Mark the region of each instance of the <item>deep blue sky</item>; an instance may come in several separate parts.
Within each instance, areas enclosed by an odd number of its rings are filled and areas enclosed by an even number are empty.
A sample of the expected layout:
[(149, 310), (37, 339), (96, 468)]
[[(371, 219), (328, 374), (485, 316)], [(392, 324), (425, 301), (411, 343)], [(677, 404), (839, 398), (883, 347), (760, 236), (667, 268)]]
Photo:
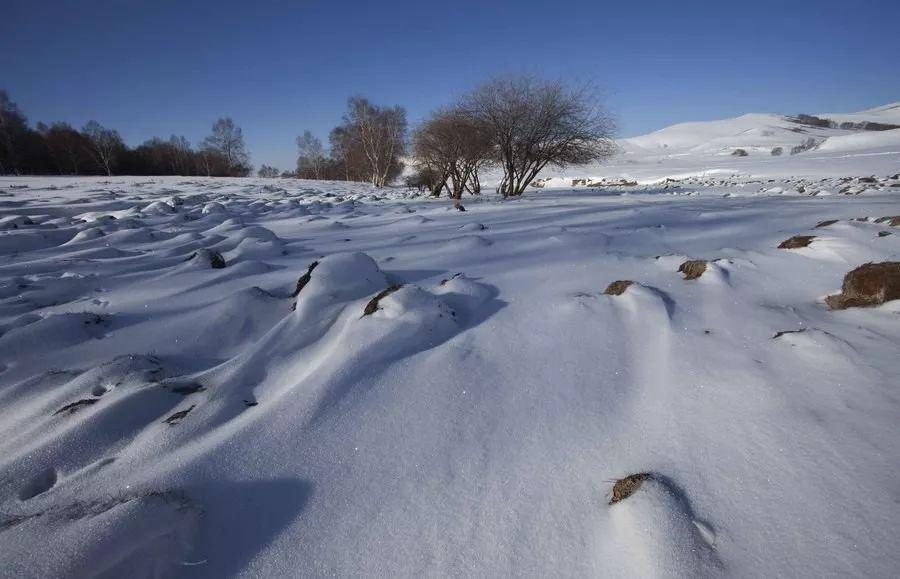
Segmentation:
[(676, 122), (728, 117), (748, 112), (833, 112), (858, 110), (900, 100), (900, 50), (895, 27), (900, 20), (900, 0), (809, 1), (731, 0), (712, 1), (482, 0), (321, 1), (224, 0), (204, 2), (157, 0), (3, 0), (0, 10), (0, 88), (6, 88), (33, 122), (63, 120), (79, 127), (90, 118), (117, 129), (131, 146), (155, 135), (181, 134), (198, 143), (218, 116), (231, 116), (242, 127), (255, 164), (273, 163), (283, 169), (294, 166), (294, 137), (307, 127), (323, 139), (340, 118), (348, 96), (360, 93), (381, 104), (402, 104), (413, 122), (492, 74), (527, 72), (549, 77), (595, 82), (604, 89), (623, 136), (641, 134)]

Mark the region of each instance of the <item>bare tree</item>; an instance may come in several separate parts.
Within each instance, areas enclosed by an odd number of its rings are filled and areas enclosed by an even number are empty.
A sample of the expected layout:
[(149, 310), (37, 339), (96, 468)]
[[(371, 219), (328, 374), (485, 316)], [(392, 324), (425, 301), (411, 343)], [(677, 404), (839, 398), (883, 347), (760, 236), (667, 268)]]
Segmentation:
[(201, 150), (205, 152), (204, 156), (207, 173), (211, 174), (215, 171), (214, 164), (216, 157), (225, 165), (223, 169), (224, 175), (233, 176), (244, 176), (250, 173), (249, 155), (246, 151), (242, 130), (234, 122), (231, 118), (220, 118), (213, 125), (211, 135), (205, 138), (201, 145)]
[(38, 123), (37, 128), (42, 137), (58, 173), (63, 174), (79, 174), (92, 161), (87, 156), (87, 152), (90, 146), (85, 137), (67, 123), (57, 122), (48, 127), (43, 123)]
[(28, 130), (26, 118), (15, 103), (10, 99), (6, 90), (0, 90), (0, 174), (10, 173), (19, 174), (19, 153), (16, 144), (21, 134)]
[(97, 122), (92, 120), (83, 127), (82, 134), (86, 137), (88, 146), (87, 151), (94, 163), (110, 177), (113, 173), (113, 169), (120, 154), (126, 147), (117, 131), (105, 128)]
[(360, 181), (365, 180), (368, 173), (366, 156), (359, 141), (356, 137), (356, 133), (353, 127), (345, 123), (331, 130), (329, 137), (330, 152), (333, 178), (342, 179), (348, 181)]
[(192, 174), (194, 170), (193, 163), (193, 152), (190, 143), (186, 137), (172, 134), (169, 139), (168, 144), (171, 154), (170, 164), (173, 174), (180, 175), (187, 175)]
[(478, 169), (491, 161), (493, 153), (493, 140), (488, 126), (459, 108), (437, 110), (413, 135), (413, 153), (417, 160), (429, 170), (432, 175), (439, 176), (436, 180), (439, 184), (436, 190), (431, 190), (435, 194), (439, 194), (444, 185), (449, 182), (450, 195), (455, 201), (461, 199), (464, 189), (476, 195), (480, 190), (480, 183), (478, 177)]
[(279, 176), (280, 172), (277, 168), (263, 164), (260, 168), (257, 173), (259, 177), (268, 178), (275, 178)]
[(597, 161), (612, 155), (616, 150), (613, 142), (614, 124), (600, 104), (595, 91), (591, 87), (571, 88), (561, 83), (541, 80), (526, 76), (494, 79), (480, 86), (463, 98), (460, 108), (474, 122), (482, 126), (490, 135), (496, 157), (504, 172), (504, 178), (498, 190), (505, 196), (519, 196), (546, 165), (561, 167)]
[(407, 122), (405, 109), (398, 106), (388, 108), (372, 105), (368, 100), (361, 97), (351, 97), (348, 102), (348, 112), (345, 118), (345, 122), (353, 139), (359, 143), (365, 156), (369, 173), (368, 180), (377, 187), (382, 187), (398, 175), (401, 168), (400, 158), (405, 152)]
[(298, 148), (297, 171), (298, 176), (305, 178), (322, 179), (326, 160), (325, 151), (320, 140), (312, 134), (309, 130), (305, 130), (303, 134), (297, 137), (296, 142)]

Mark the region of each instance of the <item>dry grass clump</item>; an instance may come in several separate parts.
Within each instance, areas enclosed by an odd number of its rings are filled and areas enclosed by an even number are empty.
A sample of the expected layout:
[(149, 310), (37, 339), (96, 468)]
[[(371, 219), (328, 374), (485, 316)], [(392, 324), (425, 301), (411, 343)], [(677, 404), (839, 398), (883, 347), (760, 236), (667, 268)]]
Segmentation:
[(198, 259), (208, 264), (212, 269), (221, 269), (226, 267), (226, 262), (223, 256), (217, 252), (205, 249), (201, 249), (193, 253), (184, 261), (191, 261), (195, 259)]
[(703, 260), (688, 260), (680, 265), (678, 271), (684, 274), (684, 280), (693, 280), (699, 278), (707, 269), (707, 261)]
[(53, 413), (54, 416), (65, 413), (72, 414), (77, 411), (83, 407), (92, 405), (99, 401), (98, 399), (82, 399), (64, 406)]
[(842, 293), (826, 297), (826, 302), (831, 310), (845, 309), (851, 307), (866, 307), (878, 305), (893, 300), (900, 299), (900, 262), (883, 262), (879, 263), (867, 263), (851, 271), (845, 275), (842, 286)]
[(790, 249), (801, 248), (809, 246), (813, 239), (815, 239), (815, 236), (794, 236), (782, 242), (778, 247), (780, 249)]
[(801, 333), (805, 332), (806, 331), (805, 327), (800, 329), (794, 330), (789, 330), (779, 331), (773, 335), (772, 339), (776, 339), (786, 334)]
[(365, 307), (363, 316), (371, 315), (379, 309), (379, 303), (381, 299), (400, 289), (403, 284), (393, 284), (382, 291), (369, 301)]
[(172, 426), (177, 424), (181, 422), (197, 405), (192, 405), (185, 410), (179, 411), (174, 413), (164, 420), (164, 422)]
[(314, 261), (309, 264), (307, 272), (298, 279), (295, 289), (291, 296), (295, 298), (301, 291), (305, 286), (311, 279), (311, 274), (315, 268), (319, 265), (319, 261)]
[(625, 477), (616, 481), (612, 490), (612, 496), (608, 504), (611, 505), (621, 501), (629, 497), (640, 488), (644, 481), (652, 478), (652, 475), (645, 473), (637, 473)]
[(614, 295), (616, 296), (621, 295), (635, 282), (628, 280), (618, 280), (609, 284), (603, 293), (606, 295)]

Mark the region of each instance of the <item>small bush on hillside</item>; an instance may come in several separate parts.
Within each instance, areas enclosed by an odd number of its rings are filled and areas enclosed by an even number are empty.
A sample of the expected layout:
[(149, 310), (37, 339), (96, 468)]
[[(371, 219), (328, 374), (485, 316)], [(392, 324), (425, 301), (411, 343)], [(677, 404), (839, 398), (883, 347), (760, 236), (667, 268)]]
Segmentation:
[(814, 138), (810, 137), (805, 140), (799, 145), (792, 147), (790, 154), (793, 155), (810, 150), (817, 148), (819, 143)]
[(771, 150), (771, 155), (774, 156), (781, 156), (783, 152), (783, 151), (782, 147), (776, 147)]
[(738, 148), (740, 149), (736, 149), (731, 153), (733, 157), (734, 156), (744, 157), (748, 156), (748, 152), (746, 150), (742, 149)]

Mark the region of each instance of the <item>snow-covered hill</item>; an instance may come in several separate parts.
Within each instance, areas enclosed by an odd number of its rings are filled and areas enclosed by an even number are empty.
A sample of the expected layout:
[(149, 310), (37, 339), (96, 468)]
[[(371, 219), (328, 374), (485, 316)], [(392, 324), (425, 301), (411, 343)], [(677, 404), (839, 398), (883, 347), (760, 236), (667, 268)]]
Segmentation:
[[(575, 179), (590, 183), (603, 179), (614, 182), (633, 181), (649, 184), (671, 179), (704, 176), (747, 178), (776, 178), (791, 175), (801, 177), (892, 174), (900, 170), (900, 130), (865, 130), (862, 123), (878, 123), (882, 126), (900, 124), (900, 102), (856, 113), (791, 116), (771, 114), (747, 114), (736, 118), (712, 121), (680, 123), (642, 136), (618, 140), (619, 155), (600, 164), (545, 171), (542, 176), (550, 186), (568, 186)], [(854, 123), (850, 128), (841, 128), (841, 123)]]
[[(865, 135), (870, 137), (879, 132), (860, 128), (840, 128), (841, 123), (852, 123), (861, 127), (863, 123), (876, 123), (900, 126), (900, 102), (862, 112), (839, 115), (832, 114), (810, 115), (808, 119), (772, 114), (748, 114), (735, 118), (715, 121), (680, 123), (643, 136), (620, 140), (619, 144), (626, 153), (639, 154), (659, 154), (663, 152), (671, 155), (685, 153), (716, 155), (729, 155), (740, 149), (750, 154), (771, 155), (775, 147), (780, 147), (783, 154), (789, 154), (792, 149), (813, 138), (818, 146), (830, 139), (839, 139), (851, 135)], [(900, 144), (900, 132), (888, 132), (890, 136), (889, 142)], [(822, 121), (834, 121), (835, 127), (817, 126)]]

